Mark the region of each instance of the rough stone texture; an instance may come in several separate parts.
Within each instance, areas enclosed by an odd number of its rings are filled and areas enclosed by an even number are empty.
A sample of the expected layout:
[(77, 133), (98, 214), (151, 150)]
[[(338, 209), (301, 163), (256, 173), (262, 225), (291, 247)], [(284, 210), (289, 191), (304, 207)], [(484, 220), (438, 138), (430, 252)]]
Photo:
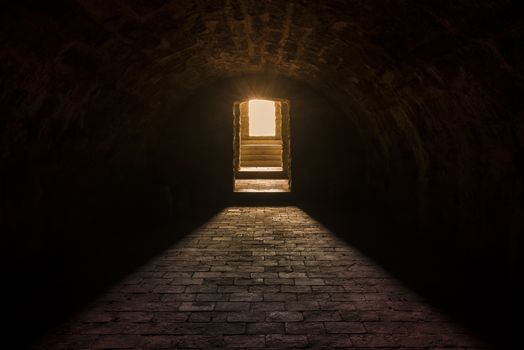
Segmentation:
[[(73, 176), (80, 181), (87, 170), (94, 184), (84, 192), (99, 189), (107, 172), (97, 173), (93, 168), (110, 168), (117, 184), (123, 172), (129, 178), (119, 191), (128, 196), (129, 186), (143, 183), (144, 152), (155, 137), (162, 108), (173, 108), (190, 93), (219, 79), (251, 73), (276, 74), (303, 81), (330, 95), (364, 137), (367, 155), (366, 178), (373, 190), (400, 215), (428, 227), (453, 220), (463, 231), (463, 244), (489, 250), (489, 232), (495, 231), (503, 236), (496, 248), (521, 246), (523, 202), (522, 198), (523, 110), (522, 21), (517, 1), (465, 1), (433, 2), (405, 1), (290, 1), (284, 5), (277, 1), (155, 1), (81, 0), (44, 3), (29, 1), (2, 5), (1, 100), (2, 115), (1, 158), (4, 178), (2, 216), (6, 224), (22, 226), (28, 212), (35, 223), (46, 209), (42, 208), (57, 176), (66, 181)], [(519, 248), (511, 248), (506, 255), (506, 268), (513, 269), (520, 255)], [(144, 192), (147, 201), (155, 202), (162, 186)]]
[[(342, 217), (353, 215), (396, 229), (370, 239), (368, 250), (390, 246), (389, 255), (408, 266), (421, 257), (431, 260), (426, 273), (415, 277), (431, 291), (441, 291), (454, 301), (456, 289), (474, 289), (463, 299), (476, 300), (472, 319), (498, 320), (492, 313), (515, 308), (524, 255), (524, 65), (522, 1), (514, 0), (371, 0), (275, 1), (242, 0), (166, 1), (121, 0), (1, 1), (0, 7), (0, 228), (6, 266), (16, 266), (9, 270), (14, 304), (28, 305), (26, 310), (13, 310), (14, 325), (25, 324), (24, 315), (31, 315), (34, 328), (70, 308), (60, 306), (92, 286), (112, 282), (110, 270), (130, 270), (148, 245), (163, 246), (156, 229), (213, 207), (221, 207), (231, 199), (231, 103), (261, 92), (291, 100), (291, 119), (305, 124), (292, 123), (293, 191), (303, 201), (326, 210), (335, 208)], [(326, 100), (322, 103), (298, 93), (307, 87)], [(323, 287), (312, 280), (287, 287)], [(455, 281), (446, 279), (449, 271), (464, 271)], [(293, 88), (281, 89), (282, 83), (293, 81)], [(223, 102), (206, 102), (218, 94)], [(371, 237), (357, 229), (354, 236)], [(264, 303), (286, 303), (262, 298)]]
[[(35, 346), (36, 349), (88, 349), (233, 348), (365, 348), (436, 349), (445, 348), (475, 349), (488, 348), (485, 343), (429, 305), (419, 296), (411, 291), (360, 252), (339, 239), (297, 207), (231, 207), (224, 210), (190, 235), (111, 288), (107, 293)], [(306, 297), (308, 301), (295, 302)]]

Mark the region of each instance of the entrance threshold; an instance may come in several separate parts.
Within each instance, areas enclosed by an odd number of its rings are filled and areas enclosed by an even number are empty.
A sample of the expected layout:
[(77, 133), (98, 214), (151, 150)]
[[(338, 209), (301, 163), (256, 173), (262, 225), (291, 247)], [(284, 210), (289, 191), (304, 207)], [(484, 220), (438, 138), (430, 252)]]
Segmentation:
[(267, 193), (284, 192), (290, 192), (289, 183), (288, 179), (236, 179), (234, 192), (263, 192)]

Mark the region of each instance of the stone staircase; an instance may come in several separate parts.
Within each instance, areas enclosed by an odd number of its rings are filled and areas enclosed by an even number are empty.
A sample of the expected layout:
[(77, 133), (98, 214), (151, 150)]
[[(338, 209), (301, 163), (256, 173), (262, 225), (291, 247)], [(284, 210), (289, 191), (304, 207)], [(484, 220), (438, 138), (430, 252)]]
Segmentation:
[(250, 139), (246, 140), (242, 140), (240, 147), (240, 168), (249, 167), (269, 167), (282, 168), (282, 144), (281, 140), (265, 140)]
[(240, 171), (237, 175), (238, 178), (249, 179), (278, 179), (286, 177), (283, 170), (282, 149), (283, 149), (281, 140), (271, 140), (247, 139), (241, 141), (240, 148)]

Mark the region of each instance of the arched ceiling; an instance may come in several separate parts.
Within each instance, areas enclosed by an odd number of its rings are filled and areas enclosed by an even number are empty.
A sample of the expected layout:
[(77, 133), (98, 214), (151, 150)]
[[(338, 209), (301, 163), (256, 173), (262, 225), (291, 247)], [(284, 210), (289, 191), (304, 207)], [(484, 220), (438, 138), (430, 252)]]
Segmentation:
[[(55, 69), (83, 70), (90, 78), (107, 79), (144, 96), (153, 96), (161, 91), (180, 92), (190, 90), (219, 78), (248, 73), (274, 73), (337, 89), (357, 100), (369, 100), (388, 88), (411, 83), (417, 79), (433, 85), (443, 85), (458, 72), (446, 70), (446, 55), (475, 46), (480, 54), (492, 56), (487, 64), (506, 64), (507, 57), (490, 43), (490, 34), (507, 29), (504, 22), (514, 9), (509, 1), (438, 1), (426, 2), (399, 0), (387, 1), (233, 1), (163, 1), (79, 0), (75, 2), (60, 1), (47, 5), (26, 1), (34, 15), (21, 19), (23, 25), (12, 23), (12, 31), (6, 41), (32, 35), (31, 50), (40, 47), (37, 57), (55, 55)], [(13, 46), (28, 44), (16, 40)], [(15, 9), (11, 20), (17, 21)]]
[(457, 1), (417, 1), (413, 0), (365, 1), (256, 1), (212, 0), (206, 1), (114, 0), (40, 1), (26, 0), (2, 5), (2, 85), (3, 133), (4, 157), (17, 144), (36, 143), (35, 149), (42, 150), (42, 145), (54, 145), (66, 135), (76, 144), (88, 132), (96, 147), (108, 148), (123, 141), (118, 136), (131, 140), (151, 127), (151, 120), (168, 102), (174, 106), (193, 92), (220, 79), (248, 74), (277, 75), (302, 81), (322, 92), (343, 108), (362, 132), (368, 136), (370, 149), (380, 157), (391, 158), (394, 147), (409, 152), (423, 175), (428, 169), (428, 159), (458, 149), (462, 152), (453, 162), (469, 161), (473, 148), (502, 144), (511, 147), (510, 129), (518, 130), (515, 137), (522, 142), (522, 104), (520, 97), (523, 91), (522, 28), (518, 2), (509, 0)]
[[(485, 300), (501, 300), (486, 292), (486, 275), (503, 300), (512, 284), (493, 280), (494, 271), (520, 276), (523, 252), (524, 210), (524, 12), (522, 0), (31, 0), (0, 1), (0, 225), (7, 250), (17, 252), (21, 262), (8, 258), (9, 264), (18, 267), (27, 263), (25, 256), (61, 245), (76, 255), (74, 240), (83, 235), (97, 250), (110, 236), (120, 243), (128, 240), (128, 229), (112, 230), (124, 224), (139, 237), (150, 236), (151, 230), (137, 228), (190, 207), (198, 210), (213, 198), (220, 202), (230, 194), (230, 102), (205, 104), (195, 96), (214, 94), (224, 81), (233, 84), (249, 76), (296, 83), (314, 96), (303, 111), (315, 110), (308, 125), (302, 125), (303, 163), (304, 194), (319, 205), (333, 206), (346, 213), (360, 207), (379, 222), (387, 215), (400, 225), (399, 236), (414, 238), (403, 250), (417, 250), (416, 240), (426, 235), (437, 267), (448, 256), (433, 246), (433, 242), (459, 247), (460, 257), (472, 265), (486, 297), (478, 310), (485, 311)], [(198, 145), (194, 145), (192, 116), (203, 126)], [(216, 166), (203, 167), (201, 160), (212, 158)], [(427, 277), (440, 285), (440, 278), (428, 270)], [(389, 245), (394, 236), (375, 243)], [(408, 255), (393, 251), (411, 264)], [(224, 181), (217, 181), (214, 173), (222, 173)], [(218, 104), (222, 113), (212, 114)], [(34, 273), (32, 265), (24, 277)], [(505, 309), (493, 301), (493, 308)], [(41, 264), (37, 253), (34, 265)], [(315, 138), (323, 130), (323, 140)], [(321, 199), (310, 195), (316, 190)]]

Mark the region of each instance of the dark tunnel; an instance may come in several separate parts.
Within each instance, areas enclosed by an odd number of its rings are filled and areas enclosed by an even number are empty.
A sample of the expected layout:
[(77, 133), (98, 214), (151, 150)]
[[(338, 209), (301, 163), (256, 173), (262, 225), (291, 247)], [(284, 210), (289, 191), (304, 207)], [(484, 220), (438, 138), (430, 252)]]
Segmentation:
[[(235, 0), (176, 1), (164, 0), (74, 0), (40, 1), (0, 1), (0, 223), (7, 341), (19, 348), (28, 347), (130, 273), (229, 206), (297, 206), (451, 317), (496, 348), (515, 349), (523, 345), (521, 336), (524, 211), (524, 10), (520, 1), (502, 0), (273, 1)], [(292, 192), (286, 195), (234, 195), (232, 186), (233, 166), (233, 103), (257, 96), (290, 100)]]

